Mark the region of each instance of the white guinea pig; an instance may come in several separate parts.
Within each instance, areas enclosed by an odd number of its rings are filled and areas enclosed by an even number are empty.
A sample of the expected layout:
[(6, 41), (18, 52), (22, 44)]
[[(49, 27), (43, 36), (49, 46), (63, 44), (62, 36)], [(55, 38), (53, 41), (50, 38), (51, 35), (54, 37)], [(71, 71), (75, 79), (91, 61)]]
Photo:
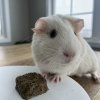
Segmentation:
[(58, 15), (52, 15), (54, 16), (43, 17), (38, 19), (35, 24), (35, 28), (33, 28), (34, 33), (33, 37), (32, 46), (33, 58), (35, 63), (39, 68), (42, 72), (44, 76), (45, 77), (55, 82), (61, 81), (62, 77), (62, 75), (70, 75), (68, 76), (75, 75), (80, 76), (85, 74), (90, 73), (94, 79), (98, 82), (100, 81), (100, 79), (97, 74), (98, 67), (98, 63), (97, 58), (94, 52), (86, 41), (81, 37), (79, 33), (83, 27), (84, 25), (84, 23), (82, 19), (80, 19), (74, 18), (70, 16)]

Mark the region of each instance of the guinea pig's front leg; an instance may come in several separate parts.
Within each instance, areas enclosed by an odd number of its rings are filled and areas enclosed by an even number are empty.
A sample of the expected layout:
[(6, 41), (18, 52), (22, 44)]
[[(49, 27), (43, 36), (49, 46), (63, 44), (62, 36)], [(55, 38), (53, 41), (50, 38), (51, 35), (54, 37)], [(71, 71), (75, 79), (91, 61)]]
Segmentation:
[(61, 75), (57, 74), (53, 74), (49, 73), (48, 78), (50, 81), (57, 83), (62, 81), (62, 79)]
[(52, 82), (57, 83), (62, 81), (62, 79), (61, 75), (53, 73), (50, 73), (44, 72), (43, 71), (42, 76)]
[(48, 76), (48, 73), (46, 72), (42, 72), (42, 75), (46, 80)]
[(96, 83), (100, 83), (100, 78), (97, 73), (97, 71), (91, 73), (92, 78)]

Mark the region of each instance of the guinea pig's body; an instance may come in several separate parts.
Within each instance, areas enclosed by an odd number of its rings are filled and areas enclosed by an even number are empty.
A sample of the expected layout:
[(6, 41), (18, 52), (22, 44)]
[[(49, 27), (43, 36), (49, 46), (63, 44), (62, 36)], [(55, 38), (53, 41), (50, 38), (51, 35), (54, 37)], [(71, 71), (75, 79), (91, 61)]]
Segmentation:
[(62, 74), (71, 75), (83, 75), (89, 73), (91, 73), (94, 78), (97, 78), (97, 74), (96, 73), (98, 66), (98, 62), (96, 56), (94, 52), (85, 40), (80, 36), (79, 32), (83, 26), (83, 20), (72, 18), (74, 17), (68, 17), (60, 15), (54, 15), (56, 16), (43, 17), (38, 20), (35, 25), (33, 38), (32, 44), (33, 58), (36, 65), (37, 66), (39, 67), (41, 71), (47, 73), (51, 73), (59, 75), (64, 75)]
[(79, 38), (83, 46), (82, 45), (83, 52), (82, 52), (84, 56), (82, 57), (82, 61), (80, 62), (78, 70), (77, 69), (76, 73), (73, 74), (77, 75), (82, 76), (82, 75), (90, 73), (93, 74), (95, 74), (98, 69), (98, 61), (94, 51), (92, 49), (86, 41), (87, 40), (85, 40), (81, 37)]

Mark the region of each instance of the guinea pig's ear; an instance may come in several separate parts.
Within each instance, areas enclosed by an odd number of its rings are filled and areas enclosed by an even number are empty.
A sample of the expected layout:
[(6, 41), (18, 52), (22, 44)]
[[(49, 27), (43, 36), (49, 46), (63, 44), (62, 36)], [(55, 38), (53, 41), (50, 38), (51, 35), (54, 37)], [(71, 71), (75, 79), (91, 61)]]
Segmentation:
[(40, 19), (37, 20), (35, 24), (35, 28), (32, 29), (33, 32), (38, 33), (44, 33), (46, 29), (46, 21), (45, 20), (40, 18)]
[(71, 23), (75, 33), (76, 33), (76, 34), (80, 32), (84, 26), (84, 20), (82, 19), (71, 17), (67, 17), (68, 21)]

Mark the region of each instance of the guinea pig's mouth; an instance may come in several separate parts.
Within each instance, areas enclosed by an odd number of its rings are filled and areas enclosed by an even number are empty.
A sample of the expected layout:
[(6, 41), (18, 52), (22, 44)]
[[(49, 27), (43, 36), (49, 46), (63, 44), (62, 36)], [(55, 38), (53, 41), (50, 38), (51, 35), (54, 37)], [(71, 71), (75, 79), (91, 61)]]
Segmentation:
[(73, 53), (69, 53), (65, 52), (63, 54), (64, 56), (66, 61), (69, 62), (72, 60), (75, 55)]

